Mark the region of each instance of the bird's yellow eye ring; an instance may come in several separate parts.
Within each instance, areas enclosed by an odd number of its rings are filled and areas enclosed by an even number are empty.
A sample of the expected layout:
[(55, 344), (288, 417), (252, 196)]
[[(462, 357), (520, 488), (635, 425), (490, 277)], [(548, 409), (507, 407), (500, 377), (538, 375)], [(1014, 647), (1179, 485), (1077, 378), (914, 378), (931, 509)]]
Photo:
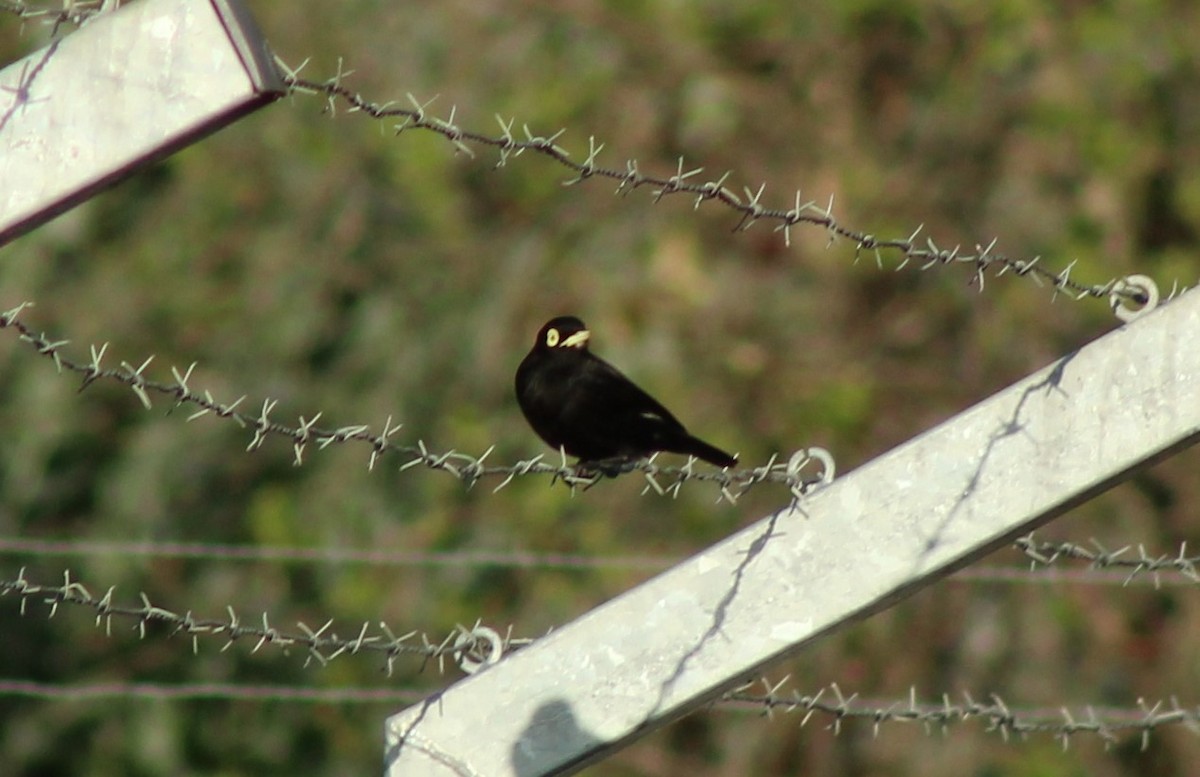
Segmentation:
[(546, 334), (546, 345), (549, 347), (555, 347), (559, 343), (560, 337), (559, 331), (555, 328), (551, 328)]

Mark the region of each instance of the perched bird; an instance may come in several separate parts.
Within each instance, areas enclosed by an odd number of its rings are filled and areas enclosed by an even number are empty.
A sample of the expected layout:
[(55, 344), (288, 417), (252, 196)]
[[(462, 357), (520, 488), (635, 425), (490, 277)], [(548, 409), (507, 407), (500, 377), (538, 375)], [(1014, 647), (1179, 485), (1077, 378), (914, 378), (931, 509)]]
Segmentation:
[(581, 466), (594, 462), (641, 458), (659, 450), (691, 455), (723, 468), (735, 465), (736, 458), (689, 434), (683, 425), (662, 405), (607, 362), (588, 351), (589, 332), (581, 320), (571, 315), (553, 318), (541, 328), (532, 349), (517, 368), (515, 383), (517, 400), (531, 427), (547, 444), (579, 458)]

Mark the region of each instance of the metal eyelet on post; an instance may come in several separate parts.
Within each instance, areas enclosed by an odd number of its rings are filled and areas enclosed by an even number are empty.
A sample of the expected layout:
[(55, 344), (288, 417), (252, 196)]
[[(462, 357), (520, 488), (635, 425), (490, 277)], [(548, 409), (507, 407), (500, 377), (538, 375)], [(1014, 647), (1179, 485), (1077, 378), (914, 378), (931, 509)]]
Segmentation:
[(1146, 275), (1130, 275), (1116, 281), (1110, 293), (1110, 306), (1117, 318), (1126, 323), (1130, 323), (1153, 310), (1157, 307), (1160, 297), (1156, 283)]

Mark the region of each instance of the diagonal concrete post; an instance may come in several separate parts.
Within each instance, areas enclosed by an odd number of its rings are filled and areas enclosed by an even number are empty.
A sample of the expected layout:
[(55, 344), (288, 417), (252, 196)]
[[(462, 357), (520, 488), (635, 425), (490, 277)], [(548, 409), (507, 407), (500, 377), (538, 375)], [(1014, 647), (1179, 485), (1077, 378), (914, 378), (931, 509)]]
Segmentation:
[(83, 27), (0, 71), (0, 246), (65, 211), (142, 166), (166, 156), (286, 93), (261, 34), (240, 0), (141, 0), (92, 17)]

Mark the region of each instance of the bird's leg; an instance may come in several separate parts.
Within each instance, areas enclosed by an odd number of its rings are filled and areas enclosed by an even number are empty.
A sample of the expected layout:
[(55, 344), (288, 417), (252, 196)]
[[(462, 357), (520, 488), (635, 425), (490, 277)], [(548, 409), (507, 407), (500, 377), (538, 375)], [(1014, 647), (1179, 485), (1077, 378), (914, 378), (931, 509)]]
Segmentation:
[[(564, 446), (560, 446), (559, 451), (561, 459), (561, 467), (553, 476), (550, 484), (552, 488), (554, 483), (561, 479), (573, 488), (575, 484), (569, 479), (578, 475), (579, 472), (578, 467), (572, 468), (568, 467), (566, 450)], [(569, 469), (573, 473), (570, 475), (566, 475)]]
[(606, 473), (592, 469), (589, 463), (581, 461), (572, 466), (567, 463), (565, 447), (560, 446), (561, 468), (552, 475), (550, 486), (560, 480), (573, 490), (578, 486), (582, 486), (585, 491), (598, 481)]
[(573, 467), (569, 473), (555, 473), (551, 481), (551, 485), (560, 480), (573, 490), (581, 485), (585, 491), (600, 481), (604, 474), (602, 472), (586, 468), (577, 464)]

